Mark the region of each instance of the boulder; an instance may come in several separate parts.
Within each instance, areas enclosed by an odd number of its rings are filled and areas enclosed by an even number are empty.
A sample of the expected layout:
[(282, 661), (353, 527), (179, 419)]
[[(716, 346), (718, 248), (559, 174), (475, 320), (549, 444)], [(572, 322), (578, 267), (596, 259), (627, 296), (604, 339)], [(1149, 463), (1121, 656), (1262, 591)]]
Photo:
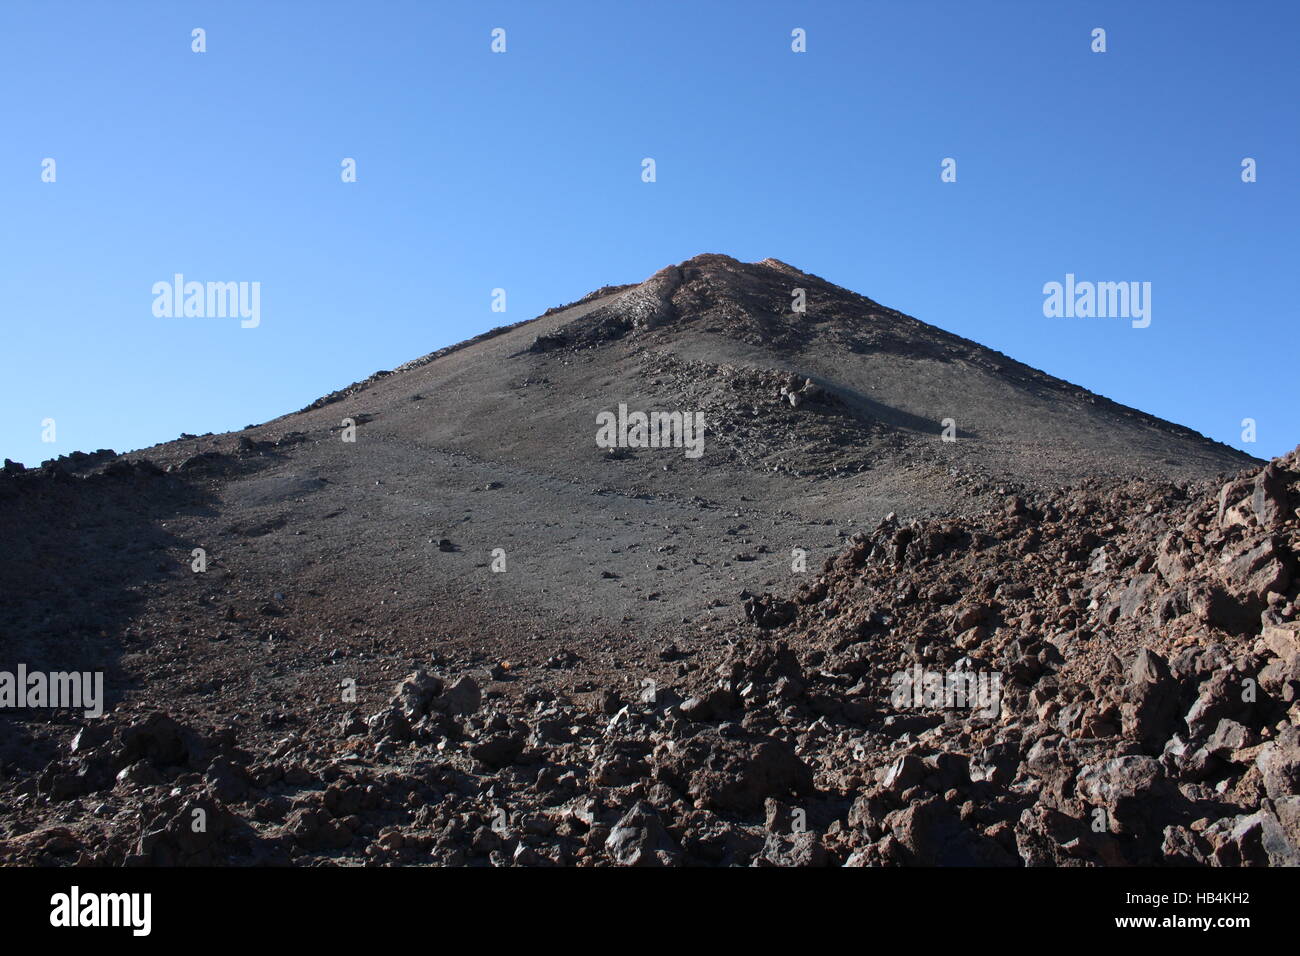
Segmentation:
[(679, 862), (681, 853), (679, 846), (664, 827), (656, 811), (644, 801), (637, 801), (614, 825), (604, 843), (605, 850), (615, 863), (625, 866), (670, 866)]

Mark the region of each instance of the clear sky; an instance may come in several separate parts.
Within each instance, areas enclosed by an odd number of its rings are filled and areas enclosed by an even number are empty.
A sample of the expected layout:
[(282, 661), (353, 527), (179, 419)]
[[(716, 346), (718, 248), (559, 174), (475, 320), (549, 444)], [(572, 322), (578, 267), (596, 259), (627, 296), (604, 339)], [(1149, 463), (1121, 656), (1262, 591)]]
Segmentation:
[[(0, 454), (31, 464), (76, 449), (135, 449), (188, 432), (227, 431), (295, 410), (327, 392), (435, 349), (707, 251), (751, 261), (773, 256), (1090, 389), (1267, 458), (1300, 443), (1296, 365), (1297, 192), (1300, 188), (1300, 2), (882, 2), (389, 2), (3, 2), (0, 6), (0, 399)], [(1045, 317), (1043, 286), (1070, 273), (1082, 280), (1151, 282), (1151, 325), (1140, 330), (1124, 319)], [(260, 326), (244, 329), (237, 318), (155, 317), (153, 286), (179, 272), (191, 281), (260, 281)], [(1241, 419), (1257, 420), (1258, 442), (1243, 444)], [(957, 182), (940, 182), (942, 159), (957, 160)], [(1242, 183), (1243, 158), (1257, 160), (1257, 183)], [(506, 29), (506, 53), (491, 52), (491, 30)], [(496, 287), (507, 290), (507, 314), (490, 311)], [(341, 182), (343, 158), (356, 159), (357, 182)], [(793, 29), (806, 29), (807, 53), (791, 51)], [(657, 182), (641, 182), (644, 157), (656, 160)], [(192, 52), (192, 29), (206, 30), (206, 53)], [(1096, 27), (1106, 29), (1106, 53), (1091, 52)], [(55, 443), (41, 442), (45, 418), (56, 421)], [(44, 159), (55, 159), (55, 182), (42, 182)]]

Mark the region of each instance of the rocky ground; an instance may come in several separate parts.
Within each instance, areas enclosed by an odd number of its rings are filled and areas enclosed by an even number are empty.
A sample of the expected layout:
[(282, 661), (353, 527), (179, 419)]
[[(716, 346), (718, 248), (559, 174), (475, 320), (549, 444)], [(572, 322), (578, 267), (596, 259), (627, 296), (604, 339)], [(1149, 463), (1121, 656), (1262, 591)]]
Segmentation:
[[(440, 654), (412, 658), (377, 707), (302, 692), (262, 715), (179, 715), (130, 699), (101, 721), (69, 720), (6, 750), (0, 862), (111, 865), (236, 863), (526, 865), (1291, 865), (1300, 864), (1300, 620), (1295, 573), (1300, 544), (1300, 453), (1223, 483), (1092, 482), (1042, 495), (1009, 494), (1002, 507), (973, 516), (902, 522), (890, 515), (786, 594), (750, 594), (742, 618), (709, 640), (662, 644), (629, 670), (594, 670), (578, 651), (559, 651), (520, 674), (510, 662)], [(998, 675), (996, 705), (897, 693), (896, 673)], [(40, 495), (49, 472), (5, 478), (4, 495)], [(103, 483), (165, 480), (136, 466), (84, 479)], [(24, 768), (22, 752), (56, 746), (47, 764)]]

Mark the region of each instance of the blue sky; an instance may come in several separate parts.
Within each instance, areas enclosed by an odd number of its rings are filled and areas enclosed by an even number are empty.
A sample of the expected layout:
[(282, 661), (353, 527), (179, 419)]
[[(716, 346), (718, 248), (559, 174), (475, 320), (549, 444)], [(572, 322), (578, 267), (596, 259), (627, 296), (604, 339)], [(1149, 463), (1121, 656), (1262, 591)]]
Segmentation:
[[(1231, 2), (742, 2), (580, 3), (30, 2), (6, 0), (0, 11), (0, 286), (5, 336), (0, 358), (0, 454), (30, 464), (76, 449), (142, 447), (180, 434), (236, 429), (299, 408), (328, 391), (500, 324), (529, 318), (607, 283), (632, 282), (700, 252), (778, 258), (1085, 387), (1267, 458), (1300, 443), (1295, 363), (1300, 4)], [(1123, 319), (1044, 318), (1042, 286), (1069, 273), (1083, 280), (1151, 282), (1152, 325), (1135, 330)], [(155, 317), (151, 287), (179, 272), (191, 280), (261, 282), (261, 325), (245, 330), (236, 319)], [(940, 161), (957, 159), (957, 183), (940, 182)], [(1240, 421), (1257, 420), (1258, 443), (1242, 444)], [(507, 314), (490, 311), (493, 288), (507, 289)], [(1241, 182), (1242, 158), (1257, 160), (1258, 182)], [(343, 158), (357, 160), (357, 183), (340, 182)], [(641, 182), (642, 158), (657, 160), (657, 183)], [(506, 29), (507, 53), (489, 51), (494, 27)], [(807, 53), (790, 51), (793, 28), (807, 30)], [(1091, 52), (1093, 28), (1107, 30), (1107, 53)], [(193, 28), (206, 30), (207, 52), (191, 52)], [(41, 442), (44, 418), (56, 419), (56, 443)], [(40, 181), (45, 157), (56, 160), (56, 182)]]

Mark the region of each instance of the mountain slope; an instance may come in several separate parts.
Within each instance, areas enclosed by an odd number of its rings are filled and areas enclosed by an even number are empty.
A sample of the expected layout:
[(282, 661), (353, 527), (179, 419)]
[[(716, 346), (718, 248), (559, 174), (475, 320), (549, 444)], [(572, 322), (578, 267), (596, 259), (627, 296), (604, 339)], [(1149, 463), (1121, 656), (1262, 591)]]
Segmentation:
[[(247, 432), (161, 446), (140, 454), (173, 464), (202, 451), (230, 454), (240, 463), (231, 477), (212, 480), (222, 520), (190, 532), (217, 545), (232, 530), (272, 523), (282, 575), (318, 575), (322, 589), (344, 580), (354, 590), (394, 577), (410, 586), (433, 570), (451, 599), (483, 591), (494, 603), (566, 615), (587, 604), (592, 585), (601, 587), (599, 619), (667, 625), (733, 608), (742, 590), (771, 587), (790, 574), (792, 548), (808, 549), (816, 562), (845, 535), (888, 514), (950, 514), (986, 507), (1012, 490), (1046, 488), (1088, 477), (1193, 479), (1238, 469), (1254, 460), (1182, 428), (1112, 403), (774, 260), (748, 265), (724, 256), (703, 255), (661, 271), (638, 285), (606, 288), (564, 308), (408, 363)], [(597, 414), (619, 408), (703, 413), (704, 454), (689, 459), (682, 449), (625, 449), (614, 455), (596, 446)], [(506, 551), (507, 574), (484, 570), (497, 548)], [(792, 291), (805, 289), (807, 312), (791, 313)], [(941, 440), (946, 417), (956, 420), (956, 442)], [(344, 418), (356, 424), (356, 442), (344, 442)], [(458, 551), (433, 551), (445, 537)]]
[[(811, 379), (844, 404), (841, 420), (861, 442), (863, 426), (885, 444), (845, 456), (848, 469), (871, 460), (951, 462), (961, 469), (1034, 483), (1104, 474), (1194, 477), (1240, 467), (1255, 460), (1185, 429), (1114, 403), (774, 260), (747, 265), (724, 256), (703, 255), (660, 271), (640, 285), (603, 290), (569, 307), (412, 363), (334, 398), (310, 424), (329, 421), (341, 407), (387, 418), (374, 430), (431, 445), (509, 461), (534, 462), (543, 450), (548, 468), (562, 474), (591, 474), (595, 412), (626, 401), (633, 408), (698, 406), (704, 409), (713, 439), (726, 445), (729, 430), (753, 417), (773, 431), (751, 464), (798, 471), (801, 451), (818, 457), (834, 434), (801, 441), (787, 432), (801, 429), (808, 416), (787, 407), (765, 380), (788, 375)], [(945, 419), (954, 419), (959, 441), (946, 449), (938, 439)], [(806, 289), (806, 313), (791, 312), (792, 291)], [(707, 457), (690, 477), (697, 481), (718, 464)], [(731, 383), (732, 371), (762, 372), (759, 378)], [(720, 487), (729, 487), (733, 476), (717, 476)]]
[[(454, 603), (519, 620), (532, 614), (564, 625), (672, 628), (733, 616), (743, 590), (776, 589), (791, 580), (794, 548), (819, 564), (845, 537), (887, 515), (961, 514), (997, 505), (1008, 492), (1047, 489), (1081, 480), (1200, 479), (1239, 469), (1255, 460), (1183, 428), (1128, 409), (772, 259), (749, 265), (721, 255), (700, 255), (631, 286), (606, 287), (570, 305), (423, 357), (318, 400), (302, 410), (243, 432), (178, 440), (126, 456), (174, 469), (208, 505), (175, 514), (166, 529), (179, 542), (163, 563), (179, 588), (192, 588), (188, 553), (203, 546), (214, 558), (207, 582), (229, 574), (268, 594), (297, 590), (302, 605), (369, 619), (380, 601), (394, 628)], [(596, 445), (597, 414), (619, 408), (703, 413), (704, 454), (692, 459), (681, 448), (602, 449)], [(806, 313), (790, 311), (795, 289), (805, 289)], [(942, 441), (944, 419), (956, 420), (956, 442)], [(506, 572), (491, 571), (497, 548), (504, 552)], [(233, 599), (228, 587), (212, 597), (219, 604)]]
[[(354, 860), (357, 852), (405, 862), (545, 862), (751, 862), (1047, 862), (1149, 860), (1161, 833), (1050, 847), (1051, 833), (1081, 833), (1080, 802), (1007, 785), (1017, 766), (1069, 788), (1016, 748), (1051, 741), (1077, 766), (1095, 754), (1128, 761), (1134, 741), (1057, 742), (1055, 703), (1067, 735), (1112, 729), (1113, 706), (1085, 707), (1128, 664), (1108, 654), (1254, 640), (1264, 626), (1294, 630), (1295, 458), (1258, 474), (1255, 460), (1177, 426), (1113, 403), (771, 259), (752, 265), (709, 254), (375, 375), (296, 412), (235, 434), (192, 436), (126, 455), (77, 456), (0, 474), (0, 669), (102, 670), (112, 717), (68, 751), (80, 715), (1, 715), (0, 862), (178, 862)], [(962, 654), (1007, 670), (1010, 724), (997, 730), (969, 713), (953, 734), (944, 714), (889, 713), (879, 677), (896, 665), (949, 665)], [(601, 449), (596, 416), (620, 407), (704, 415), (703, 454), (676, 447)], [(958, 766), (943, 752), (960, 743), (988, 776), (958, 784), (985, 801), (995, 784), (997, 811), (968, 835), (926, 787)], [(463, 833), (431, 808), (445, 801), (467, 820), (527, 812), (544, 838)], [(1187, 860), (1245, 852), (1246, 837), (1192, 837), (1198, 789), (1173, 819)], [(790, 796), (806, 799), (817, 838), (764, 844), (762, 815), (788, 813)], [(190, 799), (208, 800), (221, 835), (199, 848), (179, 834)], [(1179, 670), (1180, 702), (1217, 663), (1207, 659)], [(1248, 780), (1209, 818), (1235, 819), (1252, 797)], [(1077, 661), (1067, 700), (1053, 695), (1062, 653)], [(1228, 648), (1244, 668), (1288, 650)], [(1248, 716), (1252, 734), (1286, 708), (1271, 703)], [(952, 847), (928, 845), (925, 825), (960, 837)], [(407, 827), (413, 842), (377, 837), (394, 820)], [(805, 289), (808, 312), (790, 312), (793, 290)], [(943, 419), (957, 420), (957, 442), (943, 441)], [(629, 844), (627, 833), (655, 834), (652, 847)], [(1163, 708), (1160, 733), (1178, 729)]]

